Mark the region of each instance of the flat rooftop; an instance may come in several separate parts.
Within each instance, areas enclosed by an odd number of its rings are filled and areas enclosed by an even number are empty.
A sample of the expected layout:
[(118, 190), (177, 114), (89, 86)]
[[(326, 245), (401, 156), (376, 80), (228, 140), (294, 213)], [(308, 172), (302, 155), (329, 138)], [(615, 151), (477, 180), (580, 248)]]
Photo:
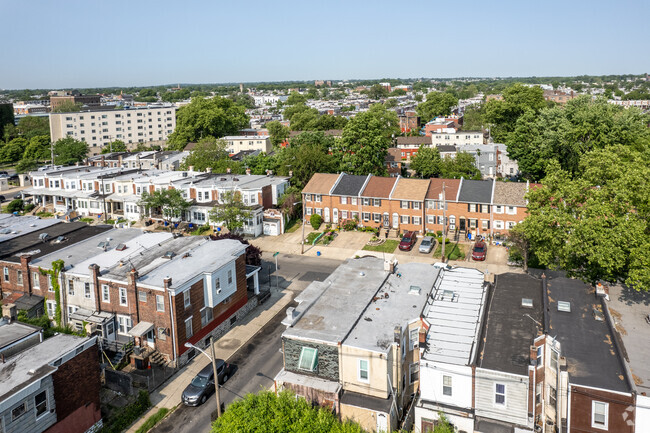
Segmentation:
[(484, 313), (487, 295), (487, 286), (484, 281), (484, 274), (477, 269), (465, 268), (454, 268), (442, 272), (442, 277), (435, 282), (433, 296), (429, 298), (423, 313), (424, 319), (429, 325), (426, 341), (426, 348), (422, 356), (423, 360), (459, 365), (468, 365), (474, 362), (475, 355), (479, 341), (482, 318)]
[[(520, 375), (527, 375), (530, 358), (530, 348), (535, 338), (543, 332), (543, 293), (541, 280), (522, 274), (507, 273), (496, 276), (495, 285), (491, 298), (479, 351), (480, 355), (477, 363), (478, 367)], [(532, 300), (532, 307), (522, 306), (522, 299)]]
[(34, 216), (18, 216), (11, 214), (4, 214), (0, 214), (0, 245), (2, 245), (2, 250), (4, 253), (6, 246), (6, 241), (49, 227), (53, 225), (62, 223), (62, 220), (52, 219), (44, 219)]
[(283, 334), (283, 338), (317, 341), (332, 344), (338, 344), (344, 340), (388, 276), (388, 272), (384, 270), (384, 260), (372, 257), (349, 259), (341, 265), (327, 278), (322, 282), (312, 282), (303, 293), (301, 298), (302, 302), (296, 308), (295, 312), (301, 315), (296, 323), (286, 329)]
[(343, 345), (365, 349), (376, 352), (387, 353), (394, 339), (394, 329), (398, 326), (405, 329), (408, 324), (420, 318), (424, 307), (438, 277), (440, 270), (428, 264), (418, 263), (399, 264), (395, 272), (389, 276), (377, 294), (362, 314), (362, 319), (358, 321), (351, 333), (344, 341)]
[(32, 334), (40, 332), (41, 328), (34, 326), (18, 322), (14, 322), (12, 323), (0, 326), (0, 349), (1, 349)]
[(610, 299), (608, 305), (611, 315), (614, 320), (616, 328), (622, 338), (629, 360), (629, 367), (633, 375), (633, 379), (639, 393), (644, 392), (650, 396), (650, 343), (650, 326), (645, 318), (650, 314), (650, 293), (637, 291), (628, 287), (612, 286), (609, 291)]
[(88, 338), (62, 334), (58, 334), (42, 342), (7, 359), (5, 363), (0, 363), (0, 383), (2, 383), (0, 394), (0, 402), (29, 384), (42, 378), (56, 370), (56, 367), (50, 366), (51, 363), (72, 350), (88, 341)]
[[(566, 356), (570, 383), (575, 384), (622, 392), (629, 392), (621, 359), (618, 356), (608, 324), (603, 320), (599, 320), (597, 312), (602, 308), (600, 301), (595, 295), (595, 289), (580, 281), (562, 277), (549, 279), (548, 285), (549, 295), (550, 335), (557, 333), (557, 339), (561, 344), (561, 355)], [(570, 302), (570, 312), (558, 311), (558, 301)]]

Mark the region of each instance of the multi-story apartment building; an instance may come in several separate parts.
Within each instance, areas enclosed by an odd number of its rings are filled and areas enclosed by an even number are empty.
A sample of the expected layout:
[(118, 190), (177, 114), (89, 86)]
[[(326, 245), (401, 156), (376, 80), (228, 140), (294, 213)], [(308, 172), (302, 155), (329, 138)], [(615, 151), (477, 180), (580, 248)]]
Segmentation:
[(59, 95), (59, 94), (50, 96), (50, 105), (51, 111), (56, 111), (62, 104), (66, 103), (70, 103), (84, 105), (90, 107), (99, 106), (101, 102), (101, 95), (83, 95), (78, 93), (58, 92), (59, 93), (66, 93)]
[(433, 146), (444, 145), (453, 145), (457, 146), (474, 145), (481, 145), (485, 144), (484, 136), (482, 131), (451, 131), (447, 132), (443, 131), (435, 131), (431, 136)]
[(430, 147), (432, 146), (432, 141), (431, 136), (415, 136), (413, 137), (397, 137), (395, 140), (395, 147), (399, 149), (400, 153), (401, 159), (408, 161), (417, 154), (417, 152), (421, 146)]
[(120, 109), (112, 110), (85, 111), (70, 113), (50, 113), (50, 132), (52, 141), (56, 141), (62, 138), (69, 137), (88, 143), (91, 155), (99, 154), (104, 146), (115, 140), (121, 140), (129, 147), (134, 147), (139, 143), (146, 143), (150, 145), (165, 145), (168, 135), (174, 131), (176, 123), (175, 106), (151, 106), (139, 108)]
[[(352, 419), (370, 431), (391, 431), (397, 429), (419, 386), (419, 351), (420, 333), (423, 329), (421, 317), (440, 271), (428, 265), (414, 263), (395, 265), (373, 257), (348, 260), (323, 282), (313, 282), (298, 299), (299, 306), (289, 309), (284, 323), (289, 326), (282, 336), (284, 368), (275, 378), (276, 387), (292, 390), (309, 401), (334, 410), (343, 420)], [(354, 296), (350, 296), (350, 287), (354, 287)]]
[(258, 136), (243, 135), (239, 136), (226, 136), (222, 138), (227, 142), (227, 150), (231, 156), (243, 151), (253, 151), (257, 150), (268, 153), (272, 150), (271, 140), (269, 136)]
[[(356, 219), (359, 226), (380, 228), (402, 232), (409, 230), (421, 233), (436, 232), (445, 228), (455, 234), (477, 236), (505, 236), (514, 225), (522, 221), (526, 215), (526, 194), (530, 185), (522, 183), (506, 182), (496, 182), (492, 180), (436, 179), (384, 178), (373, 176), (353, 176), (343, 173), (338, 175), (332, 174), (315, 174), (303, 190), (303, 204), (307, 221), (313, 213), (320, 214), (325, 222), (339, 224), (349, 219)], [(444, 198), (442, 192), (443, 182), (445, 187)]]

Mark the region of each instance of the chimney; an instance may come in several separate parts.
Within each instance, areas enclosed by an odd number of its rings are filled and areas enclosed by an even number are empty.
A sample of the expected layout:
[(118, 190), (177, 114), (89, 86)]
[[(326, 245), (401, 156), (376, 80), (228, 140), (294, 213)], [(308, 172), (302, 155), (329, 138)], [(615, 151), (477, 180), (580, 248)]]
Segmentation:
[(100, 162), (101, 167), (105, 167), (106, 166), (105, 159), (105, 158), (102, 154), (101, 159), (101, 164)]
[(100, 267), (96, 264), (90, 264), (88, 268), (90, 271), (91, 283), (95, 289), (96, 293), (96, 303), (97, 311), (101, 312), (101, 297), (100, 286), (98, 281), (98, 277), (100, 272)]
[(252, 169), (248, 168), (246, 170), (246, 175), (250, 175), (249, 176), (251, 175), (251, 170)]
[(172, 278), (168, 276), (163, 280), (164, 286), (164, 287), (166, 290), (170, 288), (171, 288), (172, 282)]
[(31, 281), (30, 274), (29, 264), (31, 260), (31, 255), (25, 254), (20, 256), (20, 268), (23, 275), (23, 281), (27, 281), (27, 292), (31, 297), (32, 291), (33, 282)]
[(17, 308), (15, 304), (11, 303), (9, 304), (4, 304), (2, 307), (2, 316), (6, 318), (7, 318), (10, 323), (15, 321), (17, 317)]

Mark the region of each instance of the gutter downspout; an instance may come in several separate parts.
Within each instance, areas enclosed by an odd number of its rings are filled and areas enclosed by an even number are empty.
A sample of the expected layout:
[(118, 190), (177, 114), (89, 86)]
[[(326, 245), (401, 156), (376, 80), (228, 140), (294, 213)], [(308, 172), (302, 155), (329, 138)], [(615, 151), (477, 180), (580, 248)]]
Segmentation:
[(176, 365), (177, 357), (177, 351), (175, 335), (174, 313), (173, 310), (172, 295), (170, 290), (172, 280), (168, 276), (164, 281), (164, 287), (168, 294), (169, 303), (170, 317), (171, 324), (170, 331), (172, 339), (173, 359), (174, 365)]

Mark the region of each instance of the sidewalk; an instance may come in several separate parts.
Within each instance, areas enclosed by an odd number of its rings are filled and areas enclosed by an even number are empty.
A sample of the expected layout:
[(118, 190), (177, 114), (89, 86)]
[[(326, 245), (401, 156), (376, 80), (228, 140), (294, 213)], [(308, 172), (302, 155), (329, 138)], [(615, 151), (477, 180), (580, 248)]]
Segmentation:
[[(214, 343), (216, 357), (227, 361), (273, 318), (278, 313), (285, 310), (287, 306), (292, 300), (292, 292), (288, 290), (273, 292), (270, 298), (263, 304), (251, 311), (244, 321)], [(181, 403), (181, 396), (184, 389), (190, 382), (192, 378), (210, 362), (206, 357), (199, 353), (199, 354), (166, 383), (159, 388), (150, 395), (152, 406), (138, 421), (129, 428), (127, 432), (134, 433), (147, 419), (161, 408), (167, 408), (171, 410)]]

